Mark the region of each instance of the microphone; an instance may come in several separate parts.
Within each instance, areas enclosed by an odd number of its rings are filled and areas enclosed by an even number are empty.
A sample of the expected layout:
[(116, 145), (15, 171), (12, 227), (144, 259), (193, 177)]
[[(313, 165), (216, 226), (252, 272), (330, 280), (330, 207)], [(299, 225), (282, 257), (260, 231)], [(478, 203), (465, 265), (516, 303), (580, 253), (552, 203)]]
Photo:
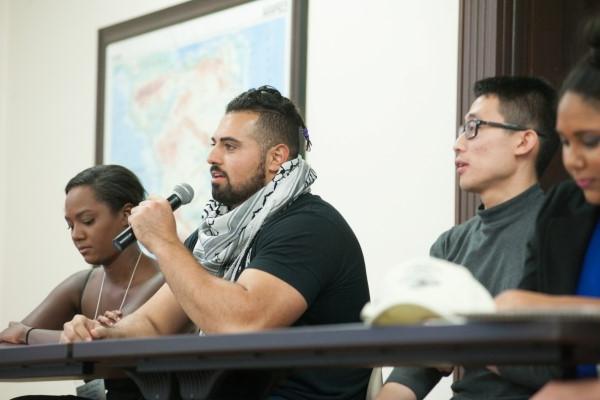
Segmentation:
[[(188, 204), (194, 198), (194, 190), (188, 183), (182, 183), (175, 186), (171, 195), (167, 199), (173, 211), (174, 211), (182, 205)], [(128, 246), (136, 240), (132, 227), (130, 226), (125, 229), (113, 239), (113, 245), (117, 250), (122, 251)]]

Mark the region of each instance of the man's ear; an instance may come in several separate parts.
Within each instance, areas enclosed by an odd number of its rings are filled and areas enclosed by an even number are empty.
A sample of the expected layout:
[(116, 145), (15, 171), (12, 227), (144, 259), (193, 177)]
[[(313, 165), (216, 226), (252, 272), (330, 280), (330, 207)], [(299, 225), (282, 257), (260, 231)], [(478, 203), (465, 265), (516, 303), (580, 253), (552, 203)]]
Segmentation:
[(268, 172), (273, 174), (277, 173), (281, 165), (287, 161), (290, 153), (289, 147), (284, 144), (277, 144), (267, 151), (267, 156), (266, 165)]
[(519, 134), (518, 137), (519, 141), (518, 142), (515, 150), (515, 154), (520, 156), (528, 154), (535, 150), (537, 145), (539, 142), (539, 137), (537, 133), (533, 129), (528, 129)]

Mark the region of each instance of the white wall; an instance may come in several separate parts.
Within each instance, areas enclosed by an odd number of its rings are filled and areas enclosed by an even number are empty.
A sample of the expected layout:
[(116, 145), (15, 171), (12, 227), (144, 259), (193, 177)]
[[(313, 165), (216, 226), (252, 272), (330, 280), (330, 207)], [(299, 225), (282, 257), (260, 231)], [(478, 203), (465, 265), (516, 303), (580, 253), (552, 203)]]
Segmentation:
[[(5, 305), (1, 313), (0, 326), (23, 317), (59, 282), (72, 273), (85, 267), (80, 257), (74, 250), (63, 218), (64, 186), (70, 177), (94, 163), (95, 101), (97, 38), (97, 29), (178, 3), (176, 0), (98, 0), (90, 1), (68, 0), (53, 1), (41, 0), (2, 0), (4, 5), (0, 10), (0, 24), (4, 27), (3, 19), (8, 19), (8, 57), (0, 57), (0, 64), (6, 59), (10, 93), (7, 104), (7, 129), (1, 134), (0, 143), (6, 154), (1, 154), (4, 161), (0, 166), (1, 190), (8, 188), (19, 196), (2, 194), (1, 210), (6, 211), (6, 220), (0, 226), (0, 237), (5, 245), (1, 258), (0, 305)], [(28, 383), (0, 383), (0, 398), (32, 393), (59, 394), (74, 393), (74, 382)]]
[[(386, 269), (402, 260), (425, 254), (437, 234), (453, 225), (454, 179), (451, 147), (455, 125), (458, 36), (458, 2), (443, 0), (408, 2), (392, 0), (331, 0), (310, 2), (307, 98), (307, 120), (314, 146), (309, 159), (319, 176), (313, 190), (335, 205), (352, 225), (364, 249), (372, 291)], [(2, 195), (0, 201), (0, 246), (0, 327), (12, 319), (21, 319), (60, 280), (83, 266), (80, 256), (73, 250), (62, 216), (64, 183), (78, 171), (93, 164), (97, 29), (179, 2), (172, 0), (63, 0), (56, 2), (37, 0), (0, 0), (0, 174)], [(31, 384), (0, 383), (0, 398), (33, 392)], [(44, 393), (64, 393), (73, 383), (49, 383), (42, 388)], [(19, 188), (19, 197), (8, 197), (5, 188)], [(3, 97), (3, 84), (10, 82), (9, 95)], [(8, 48), (1, 43), (8, 36)]]
[(444, 0), (432, 0), (415, 2), (387, 1), (338, 0), (334, 1), (314, 1), (310, 3), (307, 119), (314, 145), (309, 157), (319, 176), (314, 192), (322, 193), (346, 216), (363, 246), (372, 289), (386, 268), (406, 258), (427, 254), (430, 245), (441, 232), (453, 225), (453, 195), (454, 175), (452, 146), (455, 127), (458, 41), (458, 3)]

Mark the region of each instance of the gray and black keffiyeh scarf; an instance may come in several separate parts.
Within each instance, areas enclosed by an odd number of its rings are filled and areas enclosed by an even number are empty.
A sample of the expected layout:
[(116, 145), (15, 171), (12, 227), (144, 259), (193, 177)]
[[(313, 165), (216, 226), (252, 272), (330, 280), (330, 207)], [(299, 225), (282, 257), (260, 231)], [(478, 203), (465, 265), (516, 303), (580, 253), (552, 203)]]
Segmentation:
[(204, 209), (198, 233), (198, 240), (193, 251), (195, 258), (211, 273), (231, 281), (235, 281), (249, 262), (250, 254), (249, 249), (257, 233), (268, 218), (297, 199), (302, 194), (310, 191), (310, 187), (316, 178), (316, 172), (299, 156), (294, 159), (284, 163), (271, 181), (244, 202), (232, 210), (223, 204), (212, 199), (208, 202)]

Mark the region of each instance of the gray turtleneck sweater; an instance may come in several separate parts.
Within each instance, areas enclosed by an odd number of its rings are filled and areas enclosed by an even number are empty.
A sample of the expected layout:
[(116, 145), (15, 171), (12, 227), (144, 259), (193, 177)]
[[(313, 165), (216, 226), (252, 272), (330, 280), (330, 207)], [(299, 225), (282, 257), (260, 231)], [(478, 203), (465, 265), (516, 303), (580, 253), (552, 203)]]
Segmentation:
[[(544, 195), (539, 185), (535, 185), (513, 198), (489, 209), (480, 209), (475, 216), (466, 222), (456, 226), (442, 234), (432, 246), (430, 252), (432, 256), (463, 265), (495, 296), (504, 290), (518, 287), (523, 275), (528, 241), (533, 235), (536, 217), (544, 199)], [(537, 379), (532, 376), (528, 380), (525, 366), (517, 374), (525, 379), (521, 383), (499, 376), (484, 368), (466, 368), (461, 378), (453, 384), (454, 399), (498, 399), (507, 400), (528, 399), (535, 390)], [(416, 393), (418, 399), (424, 398), (443, 376), (436, 368), (425, 368), (396, 367), (386, 382), (397, 382), (409, 387)]]

